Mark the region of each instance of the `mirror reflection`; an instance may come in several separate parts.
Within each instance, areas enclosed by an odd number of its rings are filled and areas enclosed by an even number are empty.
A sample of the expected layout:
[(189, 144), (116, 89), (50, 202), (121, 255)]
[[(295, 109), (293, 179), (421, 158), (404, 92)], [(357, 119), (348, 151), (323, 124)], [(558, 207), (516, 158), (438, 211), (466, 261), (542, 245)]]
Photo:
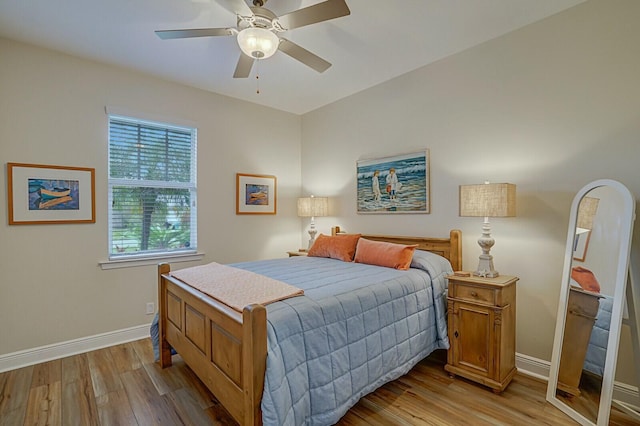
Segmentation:
[[(605, 363), (608, 351), (612, 350), (614, 359), (617, 351), (617, 338), (615, 348), (608, 348), (610, 331), (619, 334), (619, 324), (616, 331), (611, 329), (615, 298), (623, 299), (621, 280), (626, 281), (626, 274), (621, 274), (619, 260), (628, 255), (630, 229), (625, 229), (626, 218), (633, 214), (629, 209), (627, 194), (616, 186), (596, 186), (584, 193), (576, 209), (574, 204), (570, 226), (574, 225), (572, 246), (573, 252), (567, 246), (567, 255), (571, 257), (568, 274), (565, 267), (564, 279), (569, 281), (568, 286), (563, 286), (566, 303), (564, 310), (564, 328), (561, 336), (556, 335), (556, 345), (561, 344), (559, 364), (557, 368), (557, 383), (550, 378), (550, 386), (555, 386), (554, 394), (557, 400), (579, 414), (590, 423), (597, 424), (601, 398), (606, 398), (609, 405), (611, 396), (603, 387), (603, 379), (606, 374)], [(611, 378), (605, 382), (611, 383)], [(608, 419), (608, 409), (605, 414)], [(561, 303), (565, 301), (561, 296)]]
[(577, 224), (575, 234), (573, 250), (573, 259), (582, 262), (585, 260), (589, 242), (600, 199), (598, 198), (586, 196), (580, 202), (578, 210)]
[[(590, 191), (580, 202), (578, 209), (570, 281), (569, 293), (556, 396), (585, 416), (595, 422), (597, 418), (610, 320), (613, 290), (603, 292), (597, 276), (603, 276), (597, 268), (595, 273), (591, 260), (602, 255), (598, 238), (594, 237), (591, 257), (587, 259), (589, 244), (593, 233), (602, 234), (602, 227), (606, 227), (609, 220), (604, 211), (598, 216), (598, 209), (600, 198), (596, 192), (616, 192), (608, 188), (601, 187)], [(603, 210), (607, 208), (606, 204), (613, 201), (606, 200), (603, 204)], [(611, 259), (610, 252), (608, 258), (616, 265), (616, 259)], [(612, 271), (610, 277), (616, 272)], [(610, 198), (604, 193), (605, 198)]]

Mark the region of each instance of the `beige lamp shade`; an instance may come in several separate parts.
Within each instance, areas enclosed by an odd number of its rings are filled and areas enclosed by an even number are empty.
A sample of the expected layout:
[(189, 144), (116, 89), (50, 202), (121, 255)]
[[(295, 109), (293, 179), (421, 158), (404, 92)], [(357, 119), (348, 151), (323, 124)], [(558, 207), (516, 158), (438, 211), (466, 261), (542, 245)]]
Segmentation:
[(298, 216), (303, 217), (322, 217), (328, 215), (328, 197), (310, 197), (298, 198), (297, 204), (297, 208)]
[(588, 197), (584, 197), (580, 202), (578, 212), (577, 227), (590, 230), (593, 229), (593, 222), (596, 215), (599, 202), (599, 198)]
[(482, 250), (479, 260), (478, 268), (473, 274), (477, 276), (491, 278), (498, 277), (499, 273), (494, 269), (493, 257), (489, 252), (495, 241), (491, 236), (491, 229), (488, 217), (512, 217), (516, 215), (516, 204), (515, 199), (516, 185), (507, 183), (488, 183), (484, 184), (464, 185), (459, 186), (459, 215), (470, 217), (484, 217), (482, 236), (478, 239), (478, 243)]
[(486, 183), (484, 184), (461, 185), (459, 191), (459, 215), (465, 217), (511, 217), (516, 216), (516, 185), (508, 183)]

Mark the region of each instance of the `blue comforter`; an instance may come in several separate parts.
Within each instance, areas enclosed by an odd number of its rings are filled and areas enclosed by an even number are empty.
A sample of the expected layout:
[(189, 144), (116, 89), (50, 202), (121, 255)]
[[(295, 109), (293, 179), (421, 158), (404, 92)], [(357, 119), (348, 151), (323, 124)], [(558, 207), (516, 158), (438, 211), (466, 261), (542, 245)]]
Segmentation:
[(448, 260), (428, 252), (416, 251), (411, 270), (405, 271), (322, 258), (299, 257), (233, 264), (232, 266), (262, 274), (304, 289), (305, 295), (267, 305), (268, 351), (262, 407), (264, 425), (333, 425), (362, 397), (380, 386), (405, 374), (419, 361), (436, 349), (449, 347), (446, 322), (446, 275), (453, 272)]
[(599, 301), (599, 307), (595, 323), (592, 330), (583, 368), (599, 376), (603, 376), (605, 360), (606, 360), (607, 348), (613, 303), (613, 299), (611, 296), (601, 295), (603, 296)]

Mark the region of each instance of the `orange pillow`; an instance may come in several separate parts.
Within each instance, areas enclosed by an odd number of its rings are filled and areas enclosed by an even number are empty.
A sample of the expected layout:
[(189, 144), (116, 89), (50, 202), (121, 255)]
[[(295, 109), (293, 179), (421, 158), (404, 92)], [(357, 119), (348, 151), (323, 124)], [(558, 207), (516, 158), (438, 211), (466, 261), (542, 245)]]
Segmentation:
[(321, 257), (337, 259), (347, 262), (353, 261), (357, 243), (360, 238), (360, 234), (344, 234), (333, 236), (327, 236), (320, 234), (315, 241), (308, 253), (308, 256), (315, 257)]
[(404, 270), (409, 269), (417, 245), (404, 245), (385, 242), (373, 241), (362, 238), (358, 243), (354, 261), (357, 263), (363, 263)]
[(575, 280), (584, 290), (593, 292), (598, 293), (600, 292), (600, 286), (598, 281), (592, 271), (581, 266), (577, 266), (572, 268), (571, 274), (571, 278)]

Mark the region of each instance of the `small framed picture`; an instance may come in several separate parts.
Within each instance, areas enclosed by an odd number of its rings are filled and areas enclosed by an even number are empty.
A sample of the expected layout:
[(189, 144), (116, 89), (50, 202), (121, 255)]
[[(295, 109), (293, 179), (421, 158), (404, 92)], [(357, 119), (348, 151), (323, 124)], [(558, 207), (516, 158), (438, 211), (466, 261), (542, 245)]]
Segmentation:
[(592, 230), (578, 227), (577, 226), (573, 248), (573, 259), (583, 262), (586, 258), (587, 251)]
[(276, 177), (271, 175), (261, 175), (236, 173), (236, 180), (237, 191), (236, 202), (236, 214), (276, 214), (277, 210), (277, 196)]
[(10, 225), (26, 224), (95, 223), (95, 169), (91, 168), (13, 163), (7, 163), (8, 197), (8, 213)]

